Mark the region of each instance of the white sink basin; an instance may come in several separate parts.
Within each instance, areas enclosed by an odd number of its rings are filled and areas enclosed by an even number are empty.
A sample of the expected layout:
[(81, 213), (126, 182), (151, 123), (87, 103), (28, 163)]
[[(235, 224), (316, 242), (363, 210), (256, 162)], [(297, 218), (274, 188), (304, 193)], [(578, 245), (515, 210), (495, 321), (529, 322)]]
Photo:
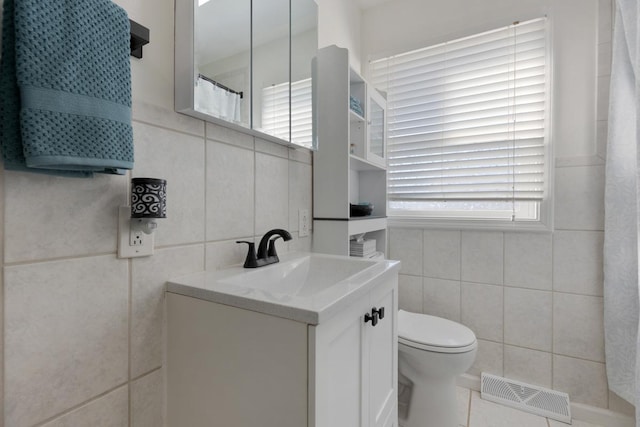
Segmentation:
[(234, 285), (282, 295), (295, 296), (311, 296), (327, 289), (376, 264), (376, 261), (356, 260), (308, 254), (308, 255), (279, 262), (279, 263), (259, 268), (244, 271), (232, 276), (220, 280), (220, 283)]
[(374, 261), (348, 257), (309, 253), (291, 253), (281, 256), (279, 263), (253, 269), (234, 267), (216, 271), (207, 271), (169, 280), (166, 291), (265, 313), (313, 324), (317, 324), (337, 311), (345, 304), (349, 303), (368, 291), (377, 277), (399, 268), (399, 262), (386, 260)]

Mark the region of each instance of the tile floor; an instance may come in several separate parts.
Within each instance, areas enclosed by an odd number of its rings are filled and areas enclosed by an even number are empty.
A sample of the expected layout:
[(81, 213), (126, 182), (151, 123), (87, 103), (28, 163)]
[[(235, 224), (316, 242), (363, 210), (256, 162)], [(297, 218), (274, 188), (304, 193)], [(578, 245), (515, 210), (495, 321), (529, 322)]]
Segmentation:
[[(458, 403), (458, 416), (460, 427), (568, 427), (567, 424), (518, 410), (481, 399), (479, 392), (469, 390), (464, 388), (457, 387)], [(573, 420), (572, 427), (603, 427), (581, 421)]]

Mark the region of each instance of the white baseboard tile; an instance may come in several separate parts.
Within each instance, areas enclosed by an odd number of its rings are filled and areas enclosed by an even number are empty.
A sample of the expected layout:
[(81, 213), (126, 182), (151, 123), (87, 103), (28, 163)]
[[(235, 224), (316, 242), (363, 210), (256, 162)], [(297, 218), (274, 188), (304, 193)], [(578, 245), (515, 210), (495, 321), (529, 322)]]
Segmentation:
[[(636, 425), (633, 418), (623, 414), (589, 405), (571, 402), (571, 410), (572, 418), (578, 420), (583, 421), (597, 425), (609, 427), (635, 427)], [(461, 387), (480, 392), (481, 386), (481, 377), (465, 373), (457, 377), (457, 385)]]
[(578, 403), (571, 403), (571, 409), (574, 420), (575, 419), (588, 422), (594, 424), (609, 427), (635, 427), (636, 425), (633, 418), (622, 414), (605, 409)]
[(456, 384), (460, 387), (466, 388), (472, 390), (480, 392), (481, 388), (481, 380), (479, 376), (472, 375), (465, 373), (458, 376), (457, 379)]

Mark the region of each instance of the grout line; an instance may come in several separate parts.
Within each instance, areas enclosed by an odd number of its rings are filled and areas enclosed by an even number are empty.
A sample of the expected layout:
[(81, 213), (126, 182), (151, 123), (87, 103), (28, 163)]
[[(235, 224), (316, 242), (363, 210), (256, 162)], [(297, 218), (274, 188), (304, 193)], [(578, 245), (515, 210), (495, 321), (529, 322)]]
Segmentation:
[(154, 373), (162, 369), (162, 365), (160, 365), (134, 378), (131, 378), (130, 382), (132, 383), (137, 381)]
[(98, 400), (119, 389), (128, 385), (128, 380), (127, 382), (121, 383), (112, 388), (93, 397), (74, 406), (56, 414), (41, 421), (40, 421), (30, 427), (40, 427), (45, 425), (57, 419), (70, 414), (79, 409), (86, 406), (91, 404)]
[(56, 262), (68, 260), (84, 259), (88, 258), (101, 257), (111, 255), (117, 256), (117, 248), (115, 251), (90, 254), (71, 255), (67, 256), (47, 258), (33, 260), (17, 261), (12, 262), (4, 263), (4, 267), (10, 267), (26, 265), (37, 264), (51, 262)]
[(128, 347), (127, 370), (127, 382), (128, 404), (128, 419), (130, 427), (133, 425), (133, 402), (131, 381), (132, 367), (132, 331), (133, 327), (132, 323), (133, 311), (133, 259), (129, 258), (128, 261), (128, 276), (129, 284), (128, 307)]
[(426, 280), (425, 275), (425, 236), (424, 234), (425, 230), (421, 228), (420, 232), (421, 242), (420, 240), (421, 250), (421, 270), (422, 274), (421, 279), (421, 296), (420, 294), (421, 299), (420, 303), (421, 309), (421, 313), (426, 314), (425, 305), (425, 284)]
[(555, 249), (554, 239), (552, 233), (551, 242), (551, 307), (551, 364), (550, 368), (551, 390), (554, 386), (554, 363), (555, 347), (554, 343), (555, 318), (554, 314), (555, 308), (555, 295), (554, 284), (555, 278), (554, 276), (555, 266), (554, 247)]
[(506, 261), (505, 238), (505, 232), (501, 232), (502, 242), (502, 287), (501, 289), (503, 301), (502, 308), (503, 309), (502, 316), (502, 376), (505, 377), (505, 344), (506, 312), (505, 284), (505, 269)]
[[(257, 233), (257, 214), (256, 210), (257, 204), (257, 194), (256, 190), (257, 182), (257, 160), (256, 141), (254, 136), (253, 139), (253, 179), (253, 204), (252, 209), (253, 225), (252, 234), (254, 237)], [(253, 238), (254, 242), (255, 242), (255, 237)]]
[(471, 422), (472, 401), (472, 396), (473, 392), (471, 389), (467, 389), (469, 390), (468, 407), (466, 427), (470, 426)]
[[(154, 127), (168, 131), (178, 133), (185, 135), (200, 138), (204, 136), (199, 134), (183, 131), (185, 130), (179, 130), (174, 128), (149, 121), (138, 119), (132, 119), (132, 122)], [(205, 133), (206, 131), (206, 125), (205, 127)]]
[[(204, 241), (206, 242), (208, 234), (208, 224), (209, 212), (207, 200), (208, 192), (208, 182), (207, 175), (208, 171), (207, 167), (208, 157), (210, 146), (207, 140), (207, 127), (205, 123), (204, 136), (204, 162), (205, 168), (203, 180), (204, 180), (204, 231)], [(208, 253), (207, 252), (207, 244), (203, 242), (203, 269), (206, 270)]]

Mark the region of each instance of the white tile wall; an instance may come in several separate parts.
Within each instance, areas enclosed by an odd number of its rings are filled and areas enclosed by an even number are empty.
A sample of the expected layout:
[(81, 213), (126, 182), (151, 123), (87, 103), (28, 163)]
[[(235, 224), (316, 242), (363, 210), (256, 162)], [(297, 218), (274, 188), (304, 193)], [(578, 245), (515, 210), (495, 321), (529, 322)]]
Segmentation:
[(204, 244), (197, 244), (190, 246), (175, 247), (157, 250), (152, 257), (132, 259), (131, 314), (131, 378), (135, 378), (161, 366), (163, 350), (163, 329), (164, 291), (167, 278), (204, 270)]
[[(255, 172), (256, 176), (255, 189), (255, 210), (254, 214), (255, 222), (255, 234), (260, 235), (271, 229), (278, 228), (286, 229), (289, 225), (289, 182), (288, 159), (286, 158), (256, 152), (255, 159)], [(286, 157), (287, 153), (286, 148), (278, 146), (278, 148), (285, 148), (282, 152)]]
[(463, 231), (461, 238), (461, 277), (463, 281), (483, 283), (499, 284), (503, 284), (503, 262), (504, 258), (503, 241), (503, 233), (499, 232), (485, 232)]
[(505, 233), (504, 240), (504, 281), (505, 285), (528, 288), (546, 290), (552, 290), (552, 238), (551, 234), (533, 233)]
[(402, 261), (400, 274), (406, 274), (418, 276), (422, 275), (423, 250), (422, 247), (423, 243), (422, 230), (410, 228), (405, 229), (401, 228), (393, 228), (389, 230), (389, 258)]
[(603, 292), (603, 255), (604, 233), (595, 231), (556, 231), (553, 236), (553, 290), (558, 291), (601, 296)]
[(5, 262), (9, 263), (114, 252), (117, 244), (117, 212), (118, 206), (127, 204), (126, 191), (127, 184), (125, 177), (115, 176), (99, 175), (92, 179), (74, 179), (16, 172), (5, 172)]
[(424, 240), (423, 245), (424, 252), (423, 275), (427, 277), (456, 280), (460, 280), (460, 258), (461, 254), (460, 231), (438, 230), (424, 230), (423, 235)]
[(400, 274), (398, 286), (399, 290), (399, 298), (398, 302), (399, 308), (407, 311), (419, 313), (423, 313), (423, 293), (422, 278), (420, 277)]
[(504, 343), (550, 352), (552, 344), (552, 292), (544, 291), (514, 288), (504, 287)]
[(30, 426), (91, 399), (127, 381), (128, 311), (128, 263), (110, 255), (5, 267), (5, 424), (12, 426)]
[(162, 232), (155, 233), (155, 246), (161, 246), (200, 242), (204, 241), (205, 193), (205, 145), (203, 139), (144, 124), (134, 123), (134, 130), (136, 161), (132, 176), (162, 178), (167, 180), (167, 218), (159, 221), (159, 227)]
[(552, 357), (551, 353), (508, 345), (504, 345), (504, 376), (508, 378), (546, 387), (551, 389), (552, 383)]
[(131, 385), (132, 427), (159, 427), (163, 425), (164, 419), (164, 413), (163, 408), (164, 400), (163, 373), (160, 368), (134, 381)]
[(478, 339), (478, 345), (476, 357), (474, 364), (468, 371), (468, 373), (478, 376), (483, 372), (491, 373), (495, 375), (502, 376), (504, 371), (503, 369), (504, 363), (504, 345), (500, 343)]
[(567, 392), (570, 396), (572, 401), (591, 405), (599, 407), (607, 407), (607, 381), (604, 363), (595, 362), (557, 355), (553, 355), (553, 389), (560, 391)]
[(503, 287), (501, 286), (473, 283), (467, 283), (463, 282), (461, 288), (461, 322), (473, 330), (478, 338), (499, 342), (503, 342), (503, 309), (504, 305), (503, 298)]
[(554, 314), (554, 327), (553, 336), (555, 353), (604, 363), (604, 341), (603, 298), (583, 295), (556, 293), (554, 297), (553, 308)]
[(563, 230), (604, 230), (604, 166), (585, 166), (583, 167), (567, 167), (557, 169), (555, 177), (555, 228)]
[(207, 186), (207, 213), (206, 230), (207, 240), (218, 240), (234, 238), (254, 234), (254, 172), (254, 151), (235, 146), (209, 141), (207, 145), (207, 169), (206, 174)]
[(425, 277), (423, 283), (423, 307), (424, 313), (453, 320), (460, 323), (461, 291), (461, 286), (459, 281), (448, 280)]
[(289, 191), (289, 223), (287, 228), (290, 232), (297, 231), (299, 227), (298, 218), (298, 211), (301, 207), (308, 210), (308, 226), (310, 230), (313, 222), (311, 219), (313, 214), (312, 209), (312, 168), (310, 164), (295, 162), (289, 162), (289, 175), (288, 179)]
[(129, 402), (127, 386), (123, 386), (80, 407), (52, 421), (41, 426), (44, 427), (68, 427), (81, 426), (104, 427), (122, 427), (128, 425), (129, 413), (128, 406)]

